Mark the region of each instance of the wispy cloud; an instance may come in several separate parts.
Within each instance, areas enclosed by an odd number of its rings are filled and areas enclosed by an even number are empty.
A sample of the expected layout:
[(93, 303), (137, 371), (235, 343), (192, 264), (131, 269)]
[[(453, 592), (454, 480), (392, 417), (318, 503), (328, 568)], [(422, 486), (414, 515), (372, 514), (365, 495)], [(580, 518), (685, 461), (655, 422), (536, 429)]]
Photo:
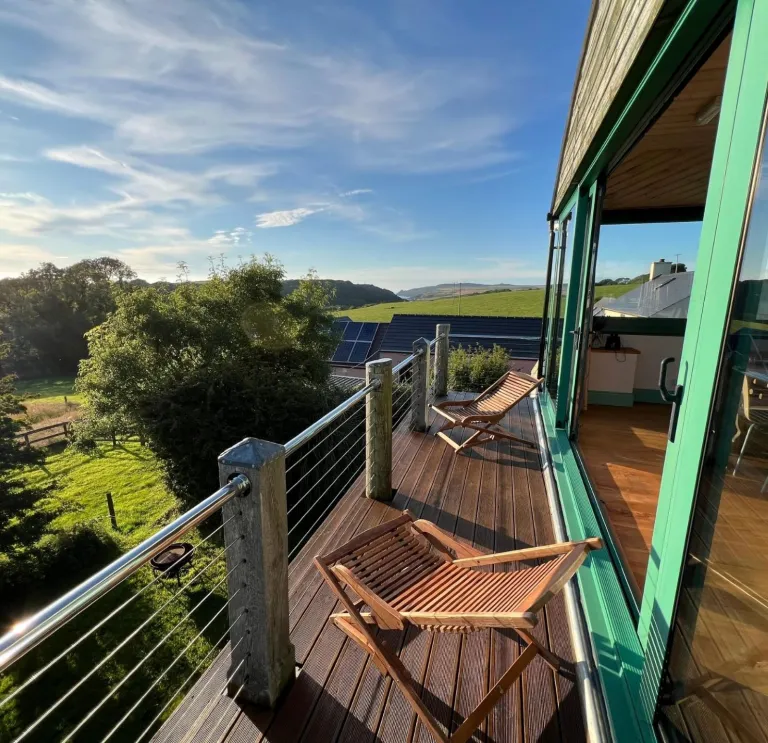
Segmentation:
[(259, 214), (256, 217), (256, 226), (260, 228), (272, 228), (292, 226), (301, 222), (311, 215), (324, 211), (326, 207), (322, 207), (310, 208), (303, 207), (287, 210), (277, 211)]
[(217, 230), (212, 237), (207, 240), (209, 244), (216, 247), (228, 247), (250, 245), (252, 241), (253, 232), (241, 226), (230, 230)]
[(341, 196), (345, 198), (360, 195), (370, 194), (373, 193), (373, 190), (368, 188), (361, 188), (359, 189), (355, 189), (351, 190), (341, 193)]
[(324, 145), (361, 167), (422, 172), (472, 168), (505, 161), (509, 157), (503, 139), (517, 122), (488, 90), (503, 90), (502, 72), (463, 60), (431, 62), (393, 50), (372, 37), (369, 44), (313, 40), (312, 44), (258, 37), (240, 5), (222, 0), (212, 3), (190, 0), (140, 0), (136, 2), (51, 0), (45, 3), (6, 0), (0, 13), (0, 21), (36, 32), (47, 39), (52, 49), (24, 77), (0, 76), (0, 97), (37, 108), (111, 125), (116, 140), (129, 151), (148, 153), (198, 153), (231, 146), (282, 150)]

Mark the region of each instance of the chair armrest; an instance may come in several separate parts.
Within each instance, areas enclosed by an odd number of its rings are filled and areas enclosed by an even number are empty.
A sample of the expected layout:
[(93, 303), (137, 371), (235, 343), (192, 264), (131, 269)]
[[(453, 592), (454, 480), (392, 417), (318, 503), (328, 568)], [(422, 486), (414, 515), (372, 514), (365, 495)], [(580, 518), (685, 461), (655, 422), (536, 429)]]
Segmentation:
[(526, 598), (522, 606), (524, 610), (536, 613), (556, 595), (575, 574), (586, 558), (590, 550), (589, 546), (586, 541), (578, 543), (562, 561), (553, 573), (543, 582), (537, 586)]
[(458, 558), (476, 559), (486, 554), (481, 551), (457, 540), (452, 536), (429, 521), (423, 519), (419, 519), (413, 522), (413, 527), (422, 534), (436, 547), (444, 552), (451, 551), (456, 554)]
[(602, 540), (598, 538), (590, 538), (582, 541), (568, 542), (527, 548), (505, 552), (488, 554), (474, 557), (455, 559), (452, 564), (463, 567), (476, 567), (507, 563), (554, 556), (569, 552), (582, 545), (586, 547), (587, 552), (593, 549), (602, 549)]

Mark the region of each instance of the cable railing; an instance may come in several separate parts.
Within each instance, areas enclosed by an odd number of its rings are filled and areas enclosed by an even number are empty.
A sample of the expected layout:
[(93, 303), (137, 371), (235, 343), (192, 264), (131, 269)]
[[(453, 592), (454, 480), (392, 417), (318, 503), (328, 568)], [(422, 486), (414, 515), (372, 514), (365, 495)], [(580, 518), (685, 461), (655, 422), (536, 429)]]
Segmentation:
[[(143, 740), (154, 731), (158, 722), (212, 657), (225, 646), (233, 625), (226, 613), (237, 592), (226, 587), (241, 564), (228, 564), (227, 555), (240, 537), (231, 535), (231, 517), (223, 520), (220, 509), (232, 499), (250, 492), (250, 481), (241, 474), (187, 512), (40, 611), (18, 624), (0, 639), (0, 727), (3, 741)], [(175, 570), (153, 570), (151, 560), (183, 545), (184, 565)], [(193, 535), (193, 543), (177, 541)]]
[[(225, 711), (243, 698), (258, 698), (251, 686), (270, 652), (257, 661), (257, 646), (278, 642), (261, 631), (287, 618), (287, 566), (344, 496), (359, 487), (362, 494), (386, 498), (391, 490), (391, 452), (372, 431), (391, 413), (392, 431), (413, 428), (428, 398), (427, 383), (435, 389), (429, 361), (439, 339), (426, 342), (396, 366), (382, 359), (377, 370), (369, 369), (369, 382), (283, 446), (247, 438), (219, 457), (221, 488), (190, 510), (0, 637), (0, 740), (16, 743), (23, 741), (143, 741), (159, 733), (158, 741), (176, 739), (173, 729), (181, 723), (174, 710), (224, 649), (230, 654), (231, 664), (224, 687), (206, 692), (229, 696)], [(212, 673), (195, 687), (197, 696), (213, 681)], [(286, 574), (275, 575), (275, 566), (284, 563)]]
[(286, 443), (286, 486), (289, 548), (289, 559), (293, 558), (327, 515), (365, 469), (365, 443), (366, 431), (365, 400), (370, 393), (378, 389), (379, 382), (375, 381), (366, 385), (308, 428)]

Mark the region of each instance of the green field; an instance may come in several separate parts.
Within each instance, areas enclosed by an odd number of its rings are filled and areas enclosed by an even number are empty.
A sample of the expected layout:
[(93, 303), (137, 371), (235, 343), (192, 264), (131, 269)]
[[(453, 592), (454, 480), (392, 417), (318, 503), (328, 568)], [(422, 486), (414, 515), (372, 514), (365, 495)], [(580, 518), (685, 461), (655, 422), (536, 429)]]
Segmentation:
[(44, 466), (26, 470), (26, 481), (34, 485), (56, 484), (55, 492), (47, 506), (63, 511), (51, 524), (52, 529), (68, 528), (78, 524), (97, 522), (109, 527), (106, 493), (111, 491), (117, 515), (118, 530), (114, 537), (126, 550), (154, 533), (177, 513), (176, 499), (165, 487), (158, 464), (150, 450), (133, 441), (125, 441), (114, 447), (110, 444), (100, 444), (94, 454), (81, 453), (70, 447), (64, 449), (52, 448)]
[[(347, 316), (356, 321), (381, 322), (390, 322), (394, 314), (458, 315), (467, 316), (541, 317), (544, 299), (544, 290), (536, 289), (476, 294), (462, 297), (460, 302), (455, 298), (414, 301), (402, 303), (386, 303), (350, 310), (339, 311), (334, 314)], [(596, 300), (605, 297), (618, 297), (640, 285), (623, 285), (596, 287)]]
[(17, 380), (16, 385), (18, 393), (26, 397), (42, 403), (55, 402), (62, 402), (65, 395), (68, 401), (77, 403), (82, 402), (82, 396), (74, 392), (75, 376), (67, 377), (44, 378), (31, 380)]
[[(227, 625), (225, 567), (218, 535), (196, 549), (192, 569), (183, 576), (181, 588), (174, 580), (158, 579), (148, 565), (128, 579), (11, 667), (0, 679), (0, 700), (112, 611), (124, 606), (100, 629), (54, 665), (10, 703), (0, 708), (0, 740), (11, 740), (92, 669), (97, 671), (25, 741), (58, 740), (102, 700), (104, 704), (75, 740), (96, 740), (129, 713), (111, 739), (120, 743), (147, 739), (179, 702), (194, 681), (196, 665), (204, 668), (217, 654), (210, 652), (223, 636)], [(31, 484), (57, 484), (52, 494), (35, 506), (39, 512), (55, 515), (38, 544), (19, 553), (36, 555), (22, 563), (20, 585), (14, 584), (9, 572), (16, 558), (0, 552), (0, 575), (12, 582), (8, 595), (14, 597), (13, 606), (5, 604), (5, 618), (18, 619), (57, 597), (168, 523), (178, 513), (177, 500), (163, 484), (161, 471), (151, 451), (132, 441), (114, 447), (105, 443), (90, 455), (68, 448), (52, 448), (43, 466), (26, 469), (23, 474)], [(111, 528), (105, 495), (108, 490), (113, 494), (117, 519), (117, 531)], [(196, 544), (201, 536), (195, 531), (183, 538)], [(147, 696), (134, 712), (130, 709), (146, 692)], [(91, 529), (92, 537), (76, 538)], [(117, 694), (116, 686), (128, 678)]]
[(26, 415), (20, 416), (23, 420), (27, 427), (36, 427), (66, 420), (73, 420), (79, 417), (78, 409), (83, 402), (83, 396), (74, 391), (75, 377), (57, 377), (29, 380), (17, 380), (16, 385), (17, 392), (23, 397), (23, 402), (26, 408)]

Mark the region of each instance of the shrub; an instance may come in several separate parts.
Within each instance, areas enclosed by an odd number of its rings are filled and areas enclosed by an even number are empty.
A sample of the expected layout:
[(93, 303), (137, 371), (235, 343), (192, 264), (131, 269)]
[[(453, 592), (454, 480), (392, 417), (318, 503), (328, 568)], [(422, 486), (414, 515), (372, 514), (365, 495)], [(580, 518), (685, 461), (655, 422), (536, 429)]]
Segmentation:
[(118, 296), (116, 311), (101, 325), (88, 333), (90, 357), (82, 362), (77, 387), (86, 396), (86, 417), (77, 435), (86, 442), (102, 429), (131, 432), (143, 437), (162, 463), (170, 486), (187, 507), (210, 494), (218, 485), (216, 455), (248, 435), (283, 443), (327, 412), (345, 396), (329, 383), (330, 368), (327, 361), (337, 342), (331, 331), (332, 319), (327, 310), (330, 299), (319, 281), (302, 281), (293, 293), (282, 296), (283, 268), (271, 260), (253, 261), (232, 270), (219, 270), (205, 283), (184, 282), (171, 294), (148, 288)]
[(508, 370), (508, 355), (502, 347), (495, 345), (492, 350), (484, 349), (479, 347), (467, 349), (460, 346), (451, 351), (449, 357), (449, 386), (451, 390), (479, 392), (488, 387)]

